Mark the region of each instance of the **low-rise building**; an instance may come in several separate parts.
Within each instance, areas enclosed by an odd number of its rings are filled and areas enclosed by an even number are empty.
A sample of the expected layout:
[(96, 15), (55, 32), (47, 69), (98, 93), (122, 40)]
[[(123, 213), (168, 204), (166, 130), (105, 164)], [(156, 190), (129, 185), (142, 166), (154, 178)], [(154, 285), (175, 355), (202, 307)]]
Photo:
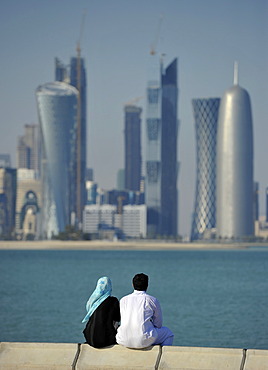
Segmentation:
[(114, 235), (122, 234), (127, 238), (140, 238), (146, 237), (146, 216), (147, 210), (145, 205), (126, 205), (119, 209), (116, 205), (103, 204), (105, 205), (89, 205), (85, 206), (83, 216), (83, 232), (89, 234), (98, 234), (99, 236), (107, 234), (107, 230), (114, 230)]
[(17, 170), (17, 189), (16, 212), (16, 235), (18, 240), (37, 239), (40, 237), (40, 219), (41, 215), (40, 211), (42, 204), (41, 182), (40, 179), (37, 179), (35, 170), (31, 169), (21, 169), (23, 168)]

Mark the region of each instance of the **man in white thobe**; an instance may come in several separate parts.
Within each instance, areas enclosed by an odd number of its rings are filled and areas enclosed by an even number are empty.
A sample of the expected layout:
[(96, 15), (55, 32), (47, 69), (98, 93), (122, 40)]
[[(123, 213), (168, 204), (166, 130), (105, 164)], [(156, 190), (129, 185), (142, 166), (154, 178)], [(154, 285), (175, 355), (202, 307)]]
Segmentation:
[(116, 340), (118, 344), (131, 348), (144, 348), (153, 345), (172, 345), (174, 335), (169, 328), (162, 326), (162, 314), (160, 304), (156, 298), (147, 294), (146, 292), (148, 285), (148, 276), (142, 273), (134, 276), (133, 281), (134, 292), (124, 297), (120, 301), (121, 324), (117, 331)]

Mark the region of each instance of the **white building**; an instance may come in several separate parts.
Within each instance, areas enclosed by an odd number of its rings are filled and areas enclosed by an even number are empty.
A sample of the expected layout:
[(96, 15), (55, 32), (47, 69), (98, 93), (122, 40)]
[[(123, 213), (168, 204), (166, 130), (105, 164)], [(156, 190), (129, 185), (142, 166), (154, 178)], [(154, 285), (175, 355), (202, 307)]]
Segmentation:
[(127, 205), (123, 207), (123, 230), (124, 234), (128, 237), (138, 238), (142, 237), (145, 238), (146, 236), (147, 230), (146, 226), (147, 222), (147, 209), (146, 205)]
[(117, 206), (105, 204), (107, 205), (89, 205), (85, 206), (83, 216), (83, 232), (86, 233), (98, 233), (99, 229), (100, 229), (100, 225), (110, 227), (110, 228), (114, 227), (114, 215), (116, 212), (116, 207)]
[(89, 205), (85, 206), (83, 216), (83, 233), (98, 233), (101, 229), (106, 228), (113, 228), (122, 230), (123, 234), (127, 237), (138, 238), (142, 237), (146, 237), (147, 230), (146, 226), (147, 218), (146, 220), (147, 209), (145, 205), (129, 205), (123, 206), (123, 215), (117, 213), (117, 207), (114, 205), (110, 205), (107, 204), (103, 205)]

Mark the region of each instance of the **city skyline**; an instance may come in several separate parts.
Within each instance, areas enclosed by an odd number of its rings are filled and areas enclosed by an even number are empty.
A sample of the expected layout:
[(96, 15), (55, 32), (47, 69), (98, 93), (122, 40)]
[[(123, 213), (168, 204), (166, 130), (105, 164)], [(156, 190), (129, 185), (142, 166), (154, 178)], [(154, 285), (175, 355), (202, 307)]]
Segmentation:
[[(180, 132), (178, 146), (178, 156), (181, 165), (179, 179), (179, 234), (189, 235), (194, 201), (195, 169), (195, 138), (191, 102), (192, 98), (223, 96), (225, 90), (232, 85), (234, 60), (239, 62), (239, 84), (249, 92), (252, 104), (254, 143), (254, 180), (260, 182), (260, 215), (265, 214), (265, 192), (268, 182), (268, 172), (266, 168), (267, 145), (266, 140), (268, 133), (266, 104), (268, 95), (267, 90), (267, 0), (243, 0), (217, 2), (210, 0), (198, 1), (176, 0), (131, 3), (122, 0), (93, 2), (81, 1), (74, 3), (68, 0), (58, 4), (49, 0), (45, 2), (29, 0), (22, 2), (12, 0), (3, 5), (0, 17), (2, 55), (1, 78), (0, 153), (12, 154), (12, 168), (16, 165), (15, 159), (17, 139), (23, 132), (24, 125), (38, 122), (34, 91), (40, 84), (54, 81), (53, 61), (56, 56), (65, 61), (76, 56), (76, 45), (79, 37), (82, 15), (86, 8), (85, 23), (81, 38), (81, 55), (85, 60), (88, 76), (88, 147), (87, 166), (94, 169), (96, 183), (103, 188), (112, 190), (116, 185), (116, 176), (119, 168), (123, 168), (124, 155), (123, 146), (124, 104), (133, 99), (145, 95), (150, 59), (149, 51), (153, 43), (160, 57), (164, 52), (164, 64), (168, 65), (174, 57), (178, 57), (180, 101), (179, 106)], [(144, 142), (145, 110), (145, 98), (137, 104), (143, 108), (142, 121)], [(163, 13), (160, 31), (159, 22)]]

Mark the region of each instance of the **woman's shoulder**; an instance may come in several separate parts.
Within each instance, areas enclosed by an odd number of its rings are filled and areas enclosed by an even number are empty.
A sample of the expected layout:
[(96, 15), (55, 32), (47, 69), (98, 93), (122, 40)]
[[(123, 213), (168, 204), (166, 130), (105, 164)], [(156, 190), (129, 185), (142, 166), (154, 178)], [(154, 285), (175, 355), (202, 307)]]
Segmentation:
[(109, 296), (105, 301), (108, 303), (106, 304), (113, 305), (117, 305), (115, 306), (119, 305), (119, 301), (116, 297), (112, 296)]
[(118, 305), (119, 305), (118, 299), (117, 298), (112, 296), (108, 296), (99, 306), (96, 310), (97, 311), (101, 312), (101, 311), (109, 309)]
[(109, 296), (108, 298), (112, 301), (114, 301), (115, 303), (115, 301), (119, 302), (117, 298), (113, 296)]

